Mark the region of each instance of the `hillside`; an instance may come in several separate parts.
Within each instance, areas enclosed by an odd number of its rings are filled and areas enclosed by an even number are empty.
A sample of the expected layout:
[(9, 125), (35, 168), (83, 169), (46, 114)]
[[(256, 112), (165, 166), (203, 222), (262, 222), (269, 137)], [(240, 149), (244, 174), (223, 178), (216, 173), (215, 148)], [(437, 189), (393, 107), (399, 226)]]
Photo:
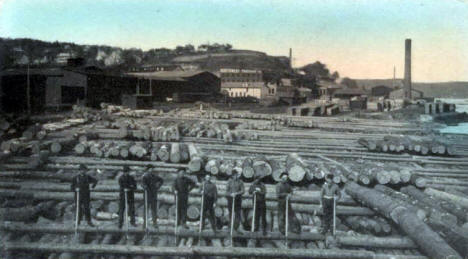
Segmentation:
[(140, 49), (124, 49), (117, 47), (97, 45), (82, 45), (64, 42), (47, 42), (30, 39), (12, 39), (0, 38), (0, 67), (24, 66), (28, 64), (32, 66), (46, 66), (63, 64), (70, 57), (83, 57), (88, 65), (94, 65), (105, 68), (110, 68), (122, 70), (145, 64), (155, 64), (168, 63), (190, 65), (203, 69), (213, 71), (218, 71), (220, 67), (243, 68), (257, 68), (271, 70), (282, 70), (288, 68), (288, 58), (284, 57), (274, 57), (261, 52), (249, 50), (234, 50), (230, 44), (225, 44), (199, 45), (197, 51), (193, 45), (178, 46), (174, 49), (161, 48), (144, 51)]
[[(443, 98), (468, 98), (468, 82), (439, 82), (429, 83), (413, 82), (413, 88), (424, 92), (424, 96), (428, 97)], [(368, 90), (375, 86), (383, 85), (391, 87), (393, 79), (355, 79), (359, 87)], [(402, 79), (395, 79), (395, 86), (403, 86)]]

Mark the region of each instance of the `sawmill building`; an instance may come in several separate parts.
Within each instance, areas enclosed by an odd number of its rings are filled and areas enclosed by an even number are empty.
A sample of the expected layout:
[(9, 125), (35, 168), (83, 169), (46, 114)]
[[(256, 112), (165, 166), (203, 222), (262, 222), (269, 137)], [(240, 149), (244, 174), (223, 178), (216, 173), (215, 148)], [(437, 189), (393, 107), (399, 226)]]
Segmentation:
[(30, 107), (32, 112), (39, 112), (48, 109), (56, 110), (70, 107), (78, 102), (84, 103), (88, 106), (94, 107), (98, 107), (101, 102), (117, 104), (121, 104), (121, 96), (124, 94), (134, 94), (137, 80), (131, 77), (107, 74), (96, 67), (60, 67), (60, 68), (8, 69), (0, 72), (0, 110), (4, 112), (22, 112), (27, 111), (28, 107), (28, 81), (29, 85)]
[(220, 70), (221, 86), (221, 90), (226, 93), (229, 97), (233, 98), (240, 97), (254, 97), (260, 99), (274, 98), (276, 94), (277, 89), (276, 84), (269, 84), (263, 80), (263, 72), (260, 70), (236, 69), (224, 68)]
[(132, 76), (138, 80), (136, 87), (136, 96), (147, 97), (152, 102), (162, 102), (171, 100), (175, 102), (215, 101), (220, 92), (220, 79), (212, 73), (205, 71), (187, 71), (176, 70), (172, 71), (141, 72), (133, 73), (127, 73), (128, 76)]

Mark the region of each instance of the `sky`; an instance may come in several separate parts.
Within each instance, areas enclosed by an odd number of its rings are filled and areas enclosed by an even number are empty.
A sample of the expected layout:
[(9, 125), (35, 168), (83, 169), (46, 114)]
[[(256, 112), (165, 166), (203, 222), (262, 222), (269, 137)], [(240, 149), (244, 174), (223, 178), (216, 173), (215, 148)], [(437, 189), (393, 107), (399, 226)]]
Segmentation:
[(255, 0), (55, 0), (0, 0), (0, 37), (19, 38), (32, 38), (47, 41), (63, 41), (81, 44), (94, 44), (147, 49), (164, 47), (173, 48), (178, 45), (192, 44), (196, 46), (205, 43), (230, 43), (237, 49), (248, 49), (262, 51), (272, 55), (288, 56), (289, 48), (293, 48), (293, 65), (297, 67), (317, 61), (323, 62), (333, 71), (338, 71), (342, 77), (360, 78), (392, 78), (394, 65), (397, 77), (403, 77), (404, 61), (404, 42), (406, 38), (412, 38), (412, 76), (414, 81), (425, 82), (450, 81), (468, 81), (468, 0)]

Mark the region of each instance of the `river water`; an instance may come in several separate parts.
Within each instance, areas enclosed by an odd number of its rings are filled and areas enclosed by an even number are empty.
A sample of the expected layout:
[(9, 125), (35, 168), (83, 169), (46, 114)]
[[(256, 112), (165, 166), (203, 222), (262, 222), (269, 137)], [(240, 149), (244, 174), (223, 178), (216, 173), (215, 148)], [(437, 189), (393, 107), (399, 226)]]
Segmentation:
[[(468, 122), (464, 122), (454, 126), (448, 126), (440, 130), (441, 133), (463, 134), (468, 134)], [(452, 103), (456, 104), (456, 111), (459, 112), (464, 112), (468, 113), (468, 99), (455, 99), (441, 98), (436, 99), (439, 100), (443, 102)]]

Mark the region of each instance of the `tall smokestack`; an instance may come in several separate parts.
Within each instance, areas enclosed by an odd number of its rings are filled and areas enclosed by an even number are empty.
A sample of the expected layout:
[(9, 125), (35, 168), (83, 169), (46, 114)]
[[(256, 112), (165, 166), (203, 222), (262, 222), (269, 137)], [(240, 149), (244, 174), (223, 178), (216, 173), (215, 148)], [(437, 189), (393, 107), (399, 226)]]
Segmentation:
[(289, 51), (289, 63), (291, 70), (293, 66), (292, 61), (292, 48), (290, 48)]
[(412, 97), (411, 88), (412, 90), (411, 73), (411, 39), (406, 39), (405, 42), (405, 67), (404, 82), (405, 96), (406, 98), (411, 99)]

